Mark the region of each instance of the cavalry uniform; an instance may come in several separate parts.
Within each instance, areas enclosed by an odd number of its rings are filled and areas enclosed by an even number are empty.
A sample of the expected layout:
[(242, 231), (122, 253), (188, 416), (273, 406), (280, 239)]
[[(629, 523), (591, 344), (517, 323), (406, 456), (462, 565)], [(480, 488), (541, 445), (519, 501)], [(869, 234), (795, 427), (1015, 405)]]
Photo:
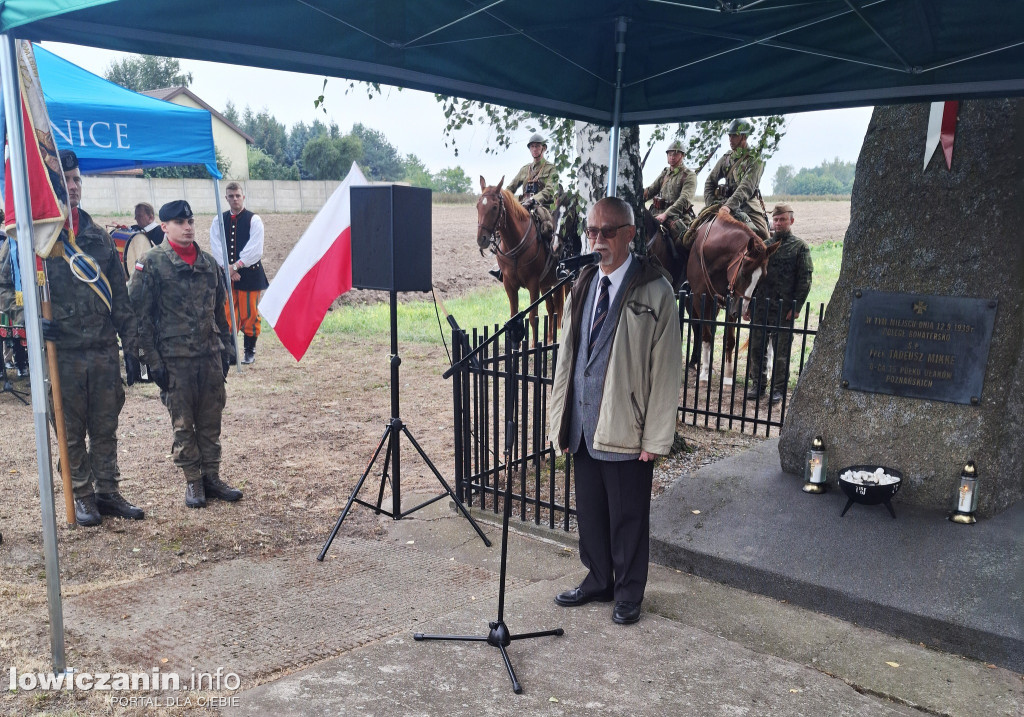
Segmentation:
[[(735, 217), (746, 223), (765, 237), (770, 236), (766, 219), (759, 200), (759, 185), (764, 169), (764, 164), (756, 159), (749, 149), (739, 148), (728, 152), (718, 161), (705, 182), (704, 193), (705, 206), (715, 203), (721, 203), (728, 207)], [(718, 183), (725, 178), (724, 186)]]
[[(774, 355), (772, 374), (772, 396), (774, 401), (785, 393), (789, 376), (789, 365), (793, 336), (794, 317), (803, 309), (811, 287), (813, 267), (809, 245), (789, 232), (775, 234), (779, 247), (770, 258), (766, 273), (759, 282), (754, 292), (755, 306), (751, 321), (752, 326), (749, 340), (750, 358), (748, 377), (748, 391), (755, 395), (762, 392), (762, 379), (766, 371), (766, 339), (772, 343)], [(790, 320), (785, 318), (790, 309), (792, 313)]]
[(521, 186), (523, 190), (521, 201), (525, 203), (530, 198), (536, 199), (537, 204), (550, 210), (554, 209), (555, 195), (558, 183), (557, 171), (555, 165), (540, 157), (535, 161), (524, 166), (506, 187), (513, 195)]
[[(139, 317), (139, 342), (152, 376), (166, 370), (166, 389), (161, 391), (161, 398), (169, 411), (174, 433), (172, 455), (175, 465), (182, 469), (187, 482), (186, 503), (191, 507), (202, 507), (206, 502), (205, 496), (222, 484), (220, 480), (221, 445), (220, 440), (222, 412), (226, 401), (225, 378), (227, 364), (234, 356), (234, 345), (224, 308), (228, 299), (225, 280), (212, 255), (192, 243), (191, 265), (169, 239), (143, 256), (136, 267), (136, 280), (131, 287), (131, 298)], [(181, 214), (182, 200), (161, 207), (161, 220), (167, 214)]]
[(693, 219), (693, 203), (697, 180), (696, 173), (681, 164), (676, 167), (666, 167), (650, 186), (644, 190), (643, 201), (655, 200), (652, 209), (654, 214), (666, 213), (668, 228), (674, 242), (679, 243)]
[(76, 499), (117, 493), (120, 474), (117, 461), (117, 431), (119, 414), (125, 402), (118, 349), (118, 336), (126, 356), (137, 356), (137, 321), (128, 296), (124, 271), (113, 239), (84, 210), (72, 209), (77, 215), (76, 242), (81, 252), (91, 257), (109, 282), (110, 308), (89, 284), (76, 277), (63, 256), (46, 260), (52, 307), (52, 320), (59, 332), (55, 341), (73, 490)]
[[(254, 354), (256, 342), (261, 330), (261, 323), (257, 308), (261, 292), (270, 286), (261, 260), (264, 242), (264, 226), (260, 216), (244, 208), (239, 214), (233, 216), (229, 210), (221, 216), (227, 235), (228, 260), (231, 265), (242, 262), (238, 271), (240, 278), (232, 283), (232, 296), (239, 329), (243, 332), (246, 363), (252, 363), (248, 359)], [(221, 237), (221, 222), (216, 217), (210, 231), (212, 253), (218, 265), (223, 261), (223, 243)], [(230, 309), (225, 302), (224, 311), (230, 322)]]

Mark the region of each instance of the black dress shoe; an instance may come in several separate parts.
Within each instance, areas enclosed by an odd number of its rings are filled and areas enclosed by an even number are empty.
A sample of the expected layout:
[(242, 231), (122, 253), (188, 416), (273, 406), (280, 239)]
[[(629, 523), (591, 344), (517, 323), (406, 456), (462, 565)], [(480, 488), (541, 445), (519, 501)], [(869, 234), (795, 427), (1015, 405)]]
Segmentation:
[(612, 618), (616, 624), (629, 624), (636, 623), (639, 619), (641, 612), (641, 603), (637, 602), (622, 601), (618, 601), (615, 605)]
[(745, 394), (745, 400), (751, 401), (756, 400), (765, 396), (765, 392), (755, 386), (748, 389)]
[(75, 497), (74, 502), (76, 522), (79, 526), (88, 527), (99, 526), (102, 522), (102, 517), (98, 510), (95, 496), (91, 494), (83, 497)]
[(135, 520), (144, 520), (144, 511), (128, 502), (118, 491), (110, 493), (97, 493), (95, 496), (95, 502), (100, 515), (118, 517)]
[(487, 272), (498, 281), (503, 281), (503, 276), (500, 268), (495, 268), (497, 269), (492, 269)]
[(185, 494), (185, 502), (188, 507), (193, 508), (203, 508), (207, 506), (207, 501), (204, 489), (204, 481), (201, 480), (187, 482)]
[(783, 391), (776, 391), (772, 393), (770, 400), (772, 404), (776, 404), (780, 403), (783, 399)]
[(228, 502), (235, 502), (241, 499), (243, 495), (242, 491), (232, 487), (225, 483), (218, 477), (208, 477), (204, 476), (202, 480), (204, 491), (207, 497), (217, 499)]
[(555, 598), (555, 602), (560, 606), (569, 607), (581, 606), (593, 601), (604, 602), (610, 602), (613, 598), (613, 594), (611, 590), (604, 592), (595, 594), (587, 593), (579, 587), (577, 587), (558, 594)]

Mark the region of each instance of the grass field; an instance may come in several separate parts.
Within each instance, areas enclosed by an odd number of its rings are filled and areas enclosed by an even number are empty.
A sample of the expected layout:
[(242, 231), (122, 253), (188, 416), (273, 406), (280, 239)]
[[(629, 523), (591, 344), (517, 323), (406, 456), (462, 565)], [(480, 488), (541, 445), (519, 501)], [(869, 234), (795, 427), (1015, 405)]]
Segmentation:
[[(494, 288), (476, 291), (446, 302), (447, 307), (463, 329), (481, 328), (504, 322), (508, 316), (508, 303), (503, 289), (496, 283)], [(381, 304), (346, 307), (330, 311), (320, 330), (325, 334), (347, 334), (360, 337), (387, 336), (389, 322), (389, 305)], [(820, 305), (827, 305), (839, 275), (842, 252), (842, 242), (827, 242), (812, 248), (812, 259), (814, 263), (814, 274), (811, 293), (808, 300), (811, 306), (809, 327), (817, 329)], [(433, 302), (427, 300), (398, 304), (399, 342), (435, 343), (439, 340), (438, 320)], [(450, 336), (450, 329), (442, 314), (441, 323), (446, 341)], [(528, 305), (528, 295), (525, 290), (520, 293), (520, 307)]]

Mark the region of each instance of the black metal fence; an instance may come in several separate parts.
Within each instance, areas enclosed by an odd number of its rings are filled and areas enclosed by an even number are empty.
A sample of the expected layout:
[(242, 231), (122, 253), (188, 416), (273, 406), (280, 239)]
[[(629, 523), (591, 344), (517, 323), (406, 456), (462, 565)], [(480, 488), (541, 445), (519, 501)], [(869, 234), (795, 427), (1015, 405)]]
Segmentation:
[[(507, 449), (513, 497), (513, 514), (523, 521), (569, 530), (575, 516), (571, 456), (559, 455), (548, 441), (547, 409), (557, 356), (557, 333), (553, 342), (524, 343), (511, 349), (504, 335), (493, 341), (497, 327), (453, 332), (454, 360), (459, 361), (471, 351), (486, 345), (464, 370), (453, 376), (453, 399), (456, 491), (465, 504), (498, 513), (502, 506), (497, 494), (504, 491), (504, 464)], [(819, 306), (817, 320), (812, 327), (809, 304), (793, 322), (785, 318), (796, 307), (750, 303), (751, 322), (729, 319), (724, 311), (707, 319), (691, 319), (685, 311), (692, 297), (684, 292), (678, 295), (685, 367), (679, 412), (679, 420), (690, 425), (767, 435), (782, 426), (791, 391), (803, 367), (825, 307)], [(772, 390), (746, 401), (748, 375), (754, 363), (753, 350), (776, 345), (773, 335), (792, 345), (786, 389), (778, 403), (771, 402)], [(709, 380), (703, 383), (692, 359), (700, 359), (701, 337), (705, 329), (713, 336), (708, 354)], [(730, 329), (736, 336), (730, 352), (726, 352), (724, 337)], [(724, 381), (728, 362), (733, 366), (734, 378), (731, 384)], [(549, 319), (543, 316), (539, 336), (546, 337)], [(770, 361), (761, 373), (765, 385), (773, 367)]]

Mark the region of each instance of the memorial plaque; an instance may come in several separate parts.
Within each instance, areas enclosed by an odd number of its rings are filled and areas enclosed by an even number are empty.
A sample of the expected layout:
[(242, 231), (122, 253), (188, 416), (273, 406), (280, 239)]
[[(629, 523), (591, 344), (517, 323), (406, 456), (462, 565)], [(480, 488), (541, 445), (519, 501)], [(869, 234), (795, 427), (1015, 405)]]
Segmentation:
[(917, 398), (976, 405), (980, 402), (997, 304), (995, 300), (857, 290), (854, 295), (842, 377), (843, 388)]

